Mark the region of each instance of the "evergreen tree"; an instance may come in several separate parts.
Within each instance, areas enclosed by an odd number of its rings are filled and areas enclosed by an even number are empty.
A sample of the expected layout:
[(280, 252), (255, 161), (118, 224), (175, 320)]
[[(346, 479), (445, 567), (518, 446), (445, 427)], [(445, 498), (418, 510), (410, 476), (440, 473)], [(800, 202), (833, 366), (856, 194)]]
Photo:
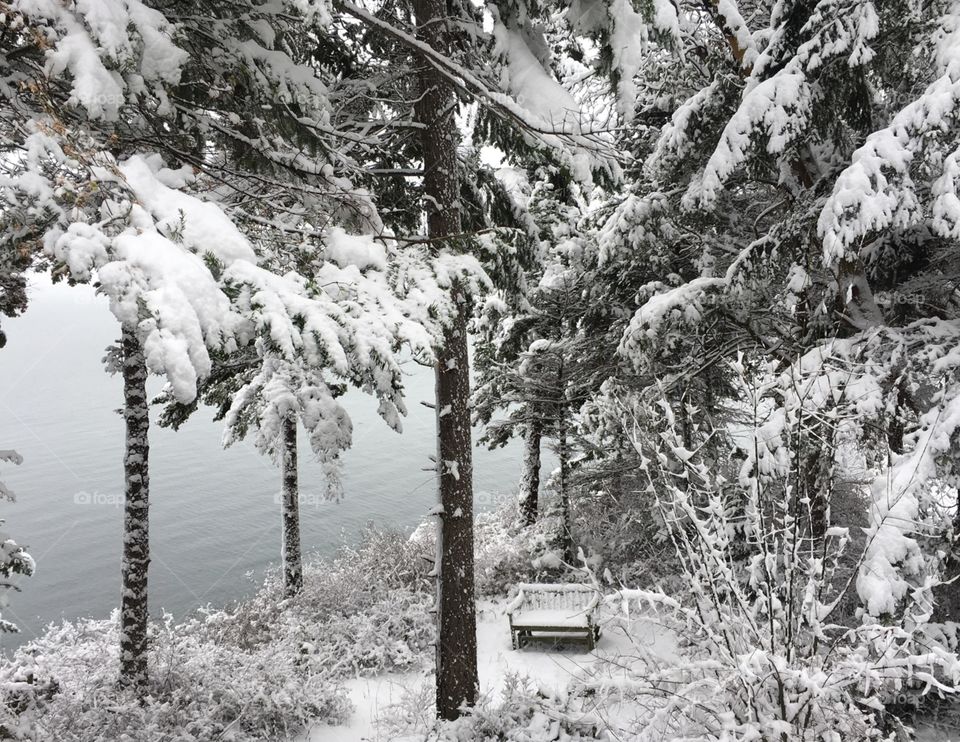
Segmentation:
[[(557, 168), (540, 168), (528, 203), (530, 214), (540, 228), (544, 256), (526, 281), (534, 284), (519, 302), (488, 302), (480, 326), (485, 329), (477, 350), (478, 387), (474, 401), (474, 419), (487, 425), (482, 441), (491, 446), (504, 445), (512, 435), (521, 434), (524, 438), (524, 456), (520, 495), (522, 523), (529, 525), (537, 519), (541, 440), (554, 439), (560, 464), (556, 484), (561, 513), (563, 549), (570, 561), (575, 560), (569, 505), (569, 477), (573, 415), (585, 399), (582, 378), (581, 354), (576, 330), (583, 311), (583, 248), (575, 231), (583, 208), (577, 204), (579, 193), (567, 174)], [(502, 420), (494, 417), (501, 411), (508, 413)]]
[[(5, 34), (15, 49), (4, 57), (4, 94), (11, 105), (13, 155), (4, 163), (5, 235), (13, 249), (27, 249), (40, 238), (58, 276), (74, 281), (96, 281), (122, 327), (122, 346), (111, 355), (111, 369), (124, 373), (127, 433), (121, 682), (143, 693), (146, 688), (148, 524), (147, 400), (141, 384), (147, 371), (166, 375), (171, 396), (187, 407), (195, 402), (198, 384), (213, 368), (212, 356), (227, 356), (248, 345), (265, 326), (286, 361), (305, 354), (311, 367), (332, 365), (341, 375), (372, 379), (388, 403), (399, 395), (399, 371), (392, 359), (395, 324), (405, 313), (392, 305), (386, 281), (363, 297), (378, 306), (365, 314), (349, 294), (338, 293), (339, 274), (325, 293), (295, 274), (276, 276), (259, 267), (260, 258), (238, 226), (243, 225), (265, 251), (276, 251), (293, 234), (336, 249), (347, 248), (346, 264), (352, 260), (349, 238), (328, 228), (328, 219), (341, 216), (370, 230), (377, 220), (368, 198), (325, 164), (304, 160), (299, 136), (279, 137), (291, 120), (287, 106), (276, 116), (242, 118), (259, 100), (297, 100), (308, 108), (295, 117), (297, 136), (329, 118), (325, 89), (310, 66), (285, 52), (291, 34), (296, 36), (296, 16), (279, 7), (214, 4), (211, 23), (220, 43), (212, 46), (204, 18), (176, 16), (186, 5), (167, 9), (183, 23), (175, 29), (166, 16), (136, 1), (112, 6), (113, 14), (92, 16), (93, 8), (24, 3), (3, 16)], [(226, 81), (256, 82), (256, 91), (238, 97), (219, 96)], [(152, 147), (183, 166), (168, 169), (160, 154), (133, 154)], [(193, 135), (192, 143), (165, 134), (170, 130)], [(258, 199), (250, 200), (250, 183), (257, 183)], [(242, 157), (252, 155), (257, 163), (248, 167)], [(403, 263), (422, 265), (417, 254)]]
[[(695, 235), (672, 246), (677, 255), (696, 250), (700, 272), (670, 285), (653, 286), (624, 334), (622, 352), (642, 366), (670, 351), (671, 339), (721, 323), (730, 332), (714, 334), (708, 356), (729, 359), (738, 349), (773, 358), (783, 373), (792, 368), (801, 375), (790, 383), (805, 390), (834, 389), (819, 399), (824, 420), (850, 410), (859, 421), (862, 444), (881, 474), (872, 484), (868, 552), (858, 582), (868, 615), (896, 613), (910, 590), (938, 570), (937, 557), (909, 534), (916, 526), (943, 533), (944, 522), (930, 499), (936, 479), (952, 475), (952, 458), (944, 455), (955, 430), (951, 411), (956, 397), (956, 281), (947, 255), (954, 240), (952, 154), (955, 149), (956, 9), (948, 3), (878, 5), (856, 2), (784, 3), (743, 12), (733, 4), (684, 8), (684, 21), (691, 30), (673, 61), (685, 100), (663, 100), (652, 77), (637, 110), (671, 112), (643, 166), (649, 189), (661, 193), (671, 222), (697, 224)], [(812, 537), (822, 539), (829, 525), (828, 479), (838, 444), (831, 430), (810, 428), (800, 439), (804, 490), (811, 503), (807, 526)], [(635, 230), (648, 228), (649, 216), (637, 214)], [(779, 391), (774, 404), (787, 404), (793, 392)], [(921, 358), (907, 348), (928, 347)]]
[[(521, 287), (522, 270), (508, 256), (509, 239), (478, 240), (477, 227), (503, 226), (496, 198), (475, 197), (479, 189), (472, 187), (457, 152), (461, 137), (455, 121), (459, 98), (476, 100), (478, 108), (473, 145), (485, 140), (527, 157), (532, 152), (547, 153), (587, 182), (597, 173), (612, 176), (619, 172), (609, 150), (609, 139), (581, 129), (573, 99), (532, 52), (522, 33), (530, 31), (532, 40), (543, 35), (531, 26), (510, 29), (496, 20), (493, 36), (484, 30), (481, 13), (464, 4), (442, 7), (428, 2), (412, 4), (417, 29), (411, 29), (410, 8), (387, 5), (373, 13), (347, 2), (337, 6), (384, 39), (407, 48), (417, 80), (413, 124), (421, 131), (419, 156), (423, 175), (421, 195), (426, 212), (427, 242), (438, 259), (456, 262), (469, 250), (498, 278), (505, 277), (513, 289)], [(472, 499), (467, 318), (479, 294), (455, 280), (449, 282), (449, 296), (454, 310), (445, 317), (436, 345), (439, 507), (438, 570), (437, 713), (443, 718), (456, 718), (462, 705), (471, 705), (476, 697), (475, 613), (473, 595)], [(512, 214), (509, 226), (530, 238), (530, 229), (521, 215)], [(513, 64), (516, 74), (507, 85), (501, 85), (500, 73)], [(455, 19), (457, 34), (447, 27)], [(485, 219), (476, 220), (474, 206)], [(488, 190), (495, 197), (500, 189)]]

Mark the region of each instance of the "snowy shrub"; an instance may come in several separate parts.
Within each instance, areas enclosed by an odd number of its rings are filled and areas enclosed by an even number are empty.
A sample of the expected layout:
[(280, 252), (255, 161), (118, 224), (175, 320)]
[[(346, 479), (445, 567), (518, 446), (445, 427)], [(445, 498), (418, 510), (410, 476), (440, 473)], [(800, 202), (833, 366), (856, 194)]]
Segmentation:
[(329, 672), (300, 666), (297, 655), (274, 643), (249, 652), (209, 642), (173, 622), (171, 616), (151, 626), (151, 681), (143, 701), (117, 687), (118, 655), (118, 619), (116, 612), (110, 620), (85, 620), (53, 626), (43, 636), (19, 649), (3, 673), (2, 696), (9, 738), (87, 742), (153, 742), (162, 739), (185, 741), (286, 739), (296, 734), (308, 721), (322, 719), (338, 722), (349, 714), (349, 703)]
[(293, 605), (283, 614), (279, 633), (281, 638), (275, 640), (301, 653), (303, 666), (314, 667), (319, 672), (328, 672), (339, 678), (408, 670), (423, 665), (434, 640), (435, 628), (430, 610), (433, 603), (432, 595), (403, 588), (391, 588), (360, 610), (349, 614), (334, 614), (325, 620), (317, 622), (311, 620), (309, 612), (301, 612)]
[(610, 573), (618, 583), (647, 586), (659, 585), (680, 588), (676, 575), (678, 566), (671, 546), (657, 512), (643, 488), (634, 477), (621, 476), (612, 486), (588, 489), (574, 498), (574, 525), (578, 542), (594, 566)]
[(419, 665), (435, 634), (430, 609), (433, 597), (425, 576), (427, 569), (420, 547), (399, 533), (371, 530), (366, 531), (359, 546), (344, 548), (332, 559), (317, 558), (305, 564), (303, 590), (295, 598), (284, 598), (281, 573), (271, 570), (257, 594), (230, 610), (209, 611), (189, 624), (189, 629), (218, 643), (248, 649), (279, 643), (300, 656), (303, 664), (325, 668), (338, 677), (410, 668)]
[(600, 736), (600, 722), (585, 723), (582, 712), (571, 712), (569, 697), (556, 697), (543, 693), (531, 679), (509, 673), (505, 678), (498, 698), (485, 696), (461, 718), (452, 722), (438, 721), (432, 712), (433, 690), (430, 683), (406, 692), (399, 702), (385, 709), (381, 717), (382, 739), (411, 742), (569, 742), (607, 739)]
[[(662, 421), (658, 431), (633, 430), (651, 495), (668, 531), (687, 588), (680, 596), (659, 590), (622, 590), (611, 600), (627, 613), (641, 603), (663, 611), (684, 627), (692, 645), (690, 660), (638, 676), (618, 689), (666, 699), (639, 738), (690, 737), (706, 740), (812, 740), (881, 739), (904, 726), (894, 705), (906, 695), (953, 694), (960, 679), (960, 662), (952, 651), (930, 639), (930, 602), (924, 589), (905, 596), (903, 611), (880, 622), (861, 610), (859, 623), (843, 623), (839, 608), (848, 602), (871, 545), (861, 545), (852, 560), (845, 554), (851, 547), (850, 528), (836, 523), (830, 507), (839, 494), (833, 489), (843, 462), (831, 443), (815, 458), (808, 454), (815, 437), (843, 429), (841, 417), (821, 408), (812, 416), (807, 396), (790, 397), (783, 376), (753, 395), (744, 380), (744, 405), (753, 417), (725, 430), (704, 429), (688, 420), (682, 431), (672, 405), (661, 401)], [(745, 456), (737, 472), (730, 474), (729, 457), (718, 461), (707, 441), (720, 436)]]
[(516, 583), (542, 580), (550, 570), (541, 560), (548, 548), (549, 525), (542, 518), (532, 526), (523, 527), (518, 507), (514, 502), (496, 510), (478, 514), (475, 521), (475, 569), (477, 594), (481, 596), (496, 596), (506, 594)]
[(434, 637), (431, 603), (420, 547), (398, 534), (370, 530), (359, 547), (343, 549), (334, 559), (307, 562), (303, 592), (293, 599), (284, 599), (280, 571), (271, 571), (257, 594), (231, 609), (207, 610), (176, 624), (170, 616), (150, 626), (150, 684), (143, 704), (117, 689), (118, 645), (117, 614), (111, 620), (82, 620), (51, 627), (44, 636), (22, 647), (0, 673), (0, 738), (95, 742), (175, 740), (280, 740), (294, 737), (307, 723), (340, 723), (350, 714), (350, 705), (338, 684), (345, 677), (415, 668), (424, 664)]

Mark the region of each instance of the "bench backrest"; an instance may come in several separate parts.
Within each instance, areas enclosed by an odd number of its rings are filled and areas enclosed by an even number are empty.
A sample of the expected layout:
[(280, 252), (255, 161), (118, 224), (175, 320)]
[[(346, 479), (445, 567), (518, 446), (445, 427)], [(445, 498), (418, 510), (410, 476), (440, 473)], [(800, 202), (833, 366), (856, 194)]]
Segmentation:
[(562, 609), (579, 610), (587, 608), (596, 595), (596, 591), (593, 587), (586, 585), (556, 584), (520, 584), (519, 589), (523, 599), (520, 610), (527, 609), (531, 610)]

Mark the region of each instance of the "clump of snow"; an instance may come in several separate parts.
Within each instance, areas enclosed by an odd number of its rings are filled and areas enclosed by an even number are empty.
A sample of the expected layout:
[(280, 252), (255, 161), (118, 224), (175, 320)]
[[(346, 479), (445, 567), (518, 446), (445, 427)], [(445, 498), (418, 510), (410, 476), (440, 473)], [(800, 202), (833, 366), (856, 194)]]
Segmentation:
[(718, 16), (722, 21), (726, 29), (734, 38), (743, 55), (741, 61), (741, 68), (750, 71), (759, 56), (755, 39), (741, 13), (735, 0), (717, 0), (715, 5)]
[(652, 4), (653, 8), (652, 19), (637, 11), (629, 0), (612, 0), (608, 8), (610, 31), (610, 46), (612, 53), (612, 66), (620, 75), (616, 106), (626, 122), (630, 122), (633, 118), (637, 95), (634, 78), (642, 68), (648, 53), (652, 33), (658, 33), (679, 47), (681, 39), (680, 28), (676, 5), (666, 0), (656, 0)]
[(101, 184), (118, 187), (125, 199), (106, 202), (104, 219), (100, 224), (74, 223), (61, 232), (51, 230), (45, 238), (49, 255), (68, 266), (75, 280), (90, 280), (95, 271), (101, 292), (109, 297), (111, 310), (120, 322), (135, 328), (144, 348), (149, 370), (167, 376), (175, 396), (184, 403), (194, 400), (198, 381), (211, 371), (210, 349), (230, 349), (245, 338), (244, 320), (234, 309), (207, 261), (212, 259), (226, 264), (256, 259), (252, 248), (218, 206), (168, 187), (174, 174), (163, 169), (159, 158), (135, 156), (123, 162), (102, 167), (95, 173)]
[(876, 617), (895, 613), (903, 600), (914, 590), (918, 580), (925, 583), (926, 561), (913, 532), (919, 523), (923, 495), (938, 475), (937, 458), (950, 449), (952, 437), (960, 427), (960, 395), (921, 414), (917, 432), (912, 436), (910, 453), (894, 457), (892, 466), (878, 475), (872, 485), (872, 501), (869, 513), (868, 546), (863, 567), (857, 581), (857, 589), (869, 614)]
[(568, 91), (546, 72), (542, 63), (535, 55), (520, 30), (508, 28), (500, 22), (494, 25), (494, 37), (498, 43), (495, 52), (504, 55), (506, 59), (501, 86), (512, 94), (517, 102), (541, 121), (545, 128), (576, 132), (580, 130), (582, 115), (578, 104)]
[(153, 83), (159, 99), (165, 105), (166, 98), (159, 83), (176, 84), (188, 55), (172, 41), (173, 27), (161, 13), (137, 0), (80, 0), (72, 6), (43, 0), (17, 0), (14, 8), (25, 15), (50, 44), (47, 54), (46, 71), (49, 76), (69, 76), (71, 83), (70, 102), (83, 107), (91, 118), (116, 119), (121, 105), (141, 91), (147, 83)]
[(361, 270), (372, 269), (383, 271), (387, 270), (387, 256), (385, 247), (375, 242), (372, 236), (368, 235), (361, 236), (351, 235), (340, 228), (333, 228), (327, 233), (325, 255), (342, 268), (353, 266)]
[(564, 564), (563, 557), (555, 550), (551, 550), (546, 552), (542, 555), (532, 560), (532, 566), (538, 570), (556, 570), (562, 568)]

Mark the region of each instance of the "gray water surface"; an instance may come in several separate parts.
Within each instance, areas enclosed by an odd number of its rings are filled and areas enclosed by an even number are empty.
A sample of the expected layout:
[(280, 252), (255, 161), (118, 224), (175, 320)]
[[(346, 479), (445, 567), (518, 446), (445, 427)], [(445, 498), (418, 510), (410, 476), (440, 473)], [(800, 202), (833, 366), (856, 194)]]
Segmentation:
[[(38, 563), (36, 576), (22, 582), (22, 592), (13, 594), (2, 615), (21, 626), (20, 635), (0, 635), (0, 646), (9, 649), (39, 634), (49, 622), (86, 616), (105, 617), (118, 605), (122, 515), (123, 455), (122, 383), (104, 371), (100, 358), (120, 333), (106, 302), (88, 287), (52, 286), (40, 276), (33, 283), (30, 308), (22, 317), (2, 321), (9, 342), (0, 352), (0, 449), (14, 448), (24, 457), (23, 465), (0, 464), (0, 477), (17, 495), (16, 503), (0, 502), (0, 516), (10, 537), (27, 547)], [(179, 617), (205, 604), (225, 605), (253, 592), (264, 569), (280, 558), (279, 471), (247, 441), (225, 450), (220, 447), (221, 425), (213, 422), (210, 408), (203, 408), (177, 432), (151, 427), (151, 606), (155, 615), (164, 609)], [(321, 471), (307, 447), (301, 450), (303, 550), (331, 554), (339, 545), (355, 542), (366, 524), (412, 531), (436, 501), (435, 486), (427, 458), (435, 449), (433, 412), (419, 403), (433, 397), (433, 370), (406, 363), (408, 413), (402, 434), (393, 433), (376, 414), (376, 404), (360, 392), (351, 392), (344, 402), (354, 421), (354, 446), (345, 456), (344, 499), (339, 503), (323, 502)], [(514, 494), (519, 473), (520, 446), (512, 445), (494, 452), (475, 448), (475, 488), (480, 509)]]

